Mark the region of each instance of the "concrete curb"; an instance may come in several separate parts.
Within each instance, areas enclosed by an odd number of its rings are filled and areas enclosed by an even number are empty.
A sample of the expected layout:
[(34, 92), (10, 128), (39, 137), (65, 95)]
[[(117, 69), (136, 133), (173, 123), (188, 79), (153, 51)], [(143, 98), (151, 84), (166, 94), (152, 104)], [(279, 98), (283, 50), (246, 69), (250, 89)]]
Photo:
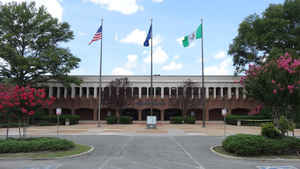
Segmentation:
[(74, 158), (85, 155), (91, 153), (95, 148), (91, 145), (87, 145), (91, 148), (88, 151), (73, 155), (61, 157), (47, 158), (21, 158), (23, 157), (19, 158), (0, 158), (0, 160), (52, 160), (65, 159), (69, 159)]
[(211, 146), (210, 149), (213, 153), (224, 158), (226, 158), (238, 160), (242, 160), (257, 161), (276, 161), (283, 162), (281, 161), (288, 162), (296, 162), (300, 161), (300, 159), (292, 159), (276, 158), (264, 158), (248, 157), (239, 157), (223, 154), (215, 151), (214, 148), (219, 146), (217, 145), (213, 145), (215, 146)]

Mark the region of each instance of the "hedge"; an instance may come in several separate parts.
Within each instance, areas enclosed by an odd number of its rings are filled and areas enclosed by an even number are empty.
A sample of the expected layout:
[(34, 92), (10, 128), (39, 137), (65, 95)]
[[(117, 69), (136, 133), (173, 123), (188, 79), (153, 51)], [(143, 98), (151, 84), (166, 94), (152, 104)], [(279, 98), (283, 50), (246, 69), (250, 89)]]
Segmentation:
[(182, 116), (174, 116), (170, 118), (170, 123), (173, 124), (183, 124), (184, 120), (184, 117)]
[(38, 138), (24, 138), (20, 139), (10, 138), (6, 140), (0, 139), (0, 153), (22, 153), (31, 152), (50, 151), (56, 151), (67, 150), (72, 149), (75, 145), (73, 142), (65, 139), (56, 138), (48, 137), (42, 137)]
[[(227, 115), (225, 120), (226, 122), (226, 124), (237, 125), (237, 121), (240, 120), (264, 120), (268, 119), (264, 116), (252, 115), (254, 116), (248, 115)], [(248, 121), (250, 122), (245, 121), (241, 124), (244, 125), (261, 125), (259, 124), (264, 122), (258, 122), (252, 121), (254, 122)]]
[(195, 124), (196, 120), (196, 118), (192, 116), (186, 116), (184, 119), (184, 123), (189, 124)]
[(118, 120), (116, 116), (111, 116), (106, 118), (107, 124), (117, 124)]
[(258, 135), (240, 134), (236, 134), (238, 135), (229, 136), (224, 140), (222, 144), (224, 149), (228, 152), (233, 153), (237, 155), (244, 156), (249, 156), (270, 155), (283, 155), (296, 154), (297, 151), (300, 151), (300, 139), (295, 137), (283, 137), (279, 139), (273, 139)]
[(120, 124), (132, 124), (132, 117), (128, 116), (120, 116), (119, 121)]
[[(79, 115), (65, 114), (67, 115), (60, 115), (59, 120), (60, 124), (63, 125), (65, 124), (66, 119), (69, 119), (70, 123), (70, 125), (77, 124), (79, 123), (80, 117)], [(40, 122), (44, 123), (48, 122), (49, 123), (55, 123), (56, 125), (57, 121), (57, 115), (51, 114), (53, 115), (47, 115), (40, 118)]]

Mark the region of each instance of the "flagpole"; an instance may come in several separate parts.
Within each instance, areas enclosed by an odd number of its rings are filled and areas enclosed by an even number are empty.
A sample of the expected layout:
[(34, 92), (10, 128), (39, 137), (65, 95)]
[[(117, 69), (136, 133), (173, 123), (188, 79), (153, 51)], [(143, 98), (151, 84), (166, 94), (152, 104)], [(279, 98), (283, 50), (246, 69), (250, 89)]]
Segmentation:
[(152, 92), (154, 92), (153, 85), (153, 31), (152, 22), (152, 18), (150, 19), (151, 21), (151, 74), (150, 89), (150, 98), (151, 96), (150, 100), (151, 98), (150, 113), (152, 117), (153, 114), (153, 97), (154, 93)]
[(99, 97), (98, 112), (98, 122), (97, 126), (100, 127), (101, 127), (101, 121), (99, 120), (101, 120), (100, 116), (101, 118), (101, 105), (102, 99), (101, 101), (102, 95), (102, 45), (103, 41), (102, 43), (103, 39), (103, 19), (102, 17), (101, 22), (102, 32), (100, 46), (100, 60), (99, 75)]
[(203, 121), (202, 126), (203, 128), (206, 127), (206, 109), (205, 104), (206, 100), (204, 81), (204, 61), (203, 46), (203, 36), (204, 38), (203, 33), (204, 35), (203, 30), (203, 20), (201, 17), (201, 29), (202, 33), (201, 44), (201, 48), (202, 64), (202, 88), (201, 88), (202, 90), (201, 91), (203, 103), (202, 118)]

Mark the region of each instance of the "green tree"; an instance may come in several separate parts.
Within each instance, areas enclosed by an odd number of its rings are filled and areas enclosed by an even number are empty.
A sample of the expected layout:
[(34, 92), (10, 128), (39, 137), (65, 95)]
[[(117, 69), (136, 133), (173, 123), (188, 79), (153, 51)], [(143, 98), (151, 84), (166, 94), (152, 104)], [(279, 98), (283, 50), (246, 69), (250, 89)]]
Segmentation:
[(29, 85), (34, 86), (38, 83), (50, 81), (50, 79), (54, 79), (66, 85), (72, 83), (80, 83), (80, 80), (76, 78), (68, 76), (71, 70), (77, 68), (80, 61), (80, 59), (76, 57), (67, 49), (62, 47), (62, 42), (67, 42), (73, 39), (73, 34), (68, 23), (64, 22), (60, 22), (49, 14), (44, 7), (36, 8), (35, 3), (25, 3), (18, 4), (15, 2), (1, 5), (0, 6), (0, 58), (4, 64), (0, 64), (0, 81), (7, 81), (22, 86)]
[(284, 4), (272, 4), (260, 15), (254, 14), (249, 16), (239, 25), (238, 34), (234, 39), (232, 44), (230, 45), (228, 53), (233, 56), (233, 63), (236, 69), (237, 73), (243, 72), (248, 64), (254, 64), (259, 65), (269, 60), (273, 57), (277, 58), (278, 57), (286, 52), (288, 52), (294, 56), (299, 58), (300, 52), (300, 0), (285, 0)]

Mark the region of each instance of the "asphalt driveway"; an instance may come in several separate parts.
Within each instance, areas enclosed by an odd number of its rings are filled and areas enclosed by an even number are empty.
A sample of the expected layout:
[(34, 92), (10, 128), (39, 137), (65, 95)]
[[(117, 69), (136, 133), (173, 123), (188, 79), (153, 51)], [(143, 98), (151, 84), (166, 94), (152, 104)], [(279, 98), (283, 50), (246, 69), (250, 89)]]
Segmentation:
[(197, 169), (255, 169), (259, 166), (288, 166), (300, 169), (300, 162), (292, 162), (258, 161), (238, 160), (228, 159), (217, 156), (209, 150), (210, 146), (221, 143), (223, 137), (207, 136), (157, 136), (153, 135), (135, 136), (134, 135), (128, 136), (102, 136), (104, 135), (92, 136), (83, 135), (79, 136), (71, 135), (69, 136), (63, 136), (78, 143), (93, 145), (95, 148), (94, 152), (83, 156), (71, 159), (49, 160), (20, 160), (16, 161), (12, 160), (0, 160), (0, 169)]

